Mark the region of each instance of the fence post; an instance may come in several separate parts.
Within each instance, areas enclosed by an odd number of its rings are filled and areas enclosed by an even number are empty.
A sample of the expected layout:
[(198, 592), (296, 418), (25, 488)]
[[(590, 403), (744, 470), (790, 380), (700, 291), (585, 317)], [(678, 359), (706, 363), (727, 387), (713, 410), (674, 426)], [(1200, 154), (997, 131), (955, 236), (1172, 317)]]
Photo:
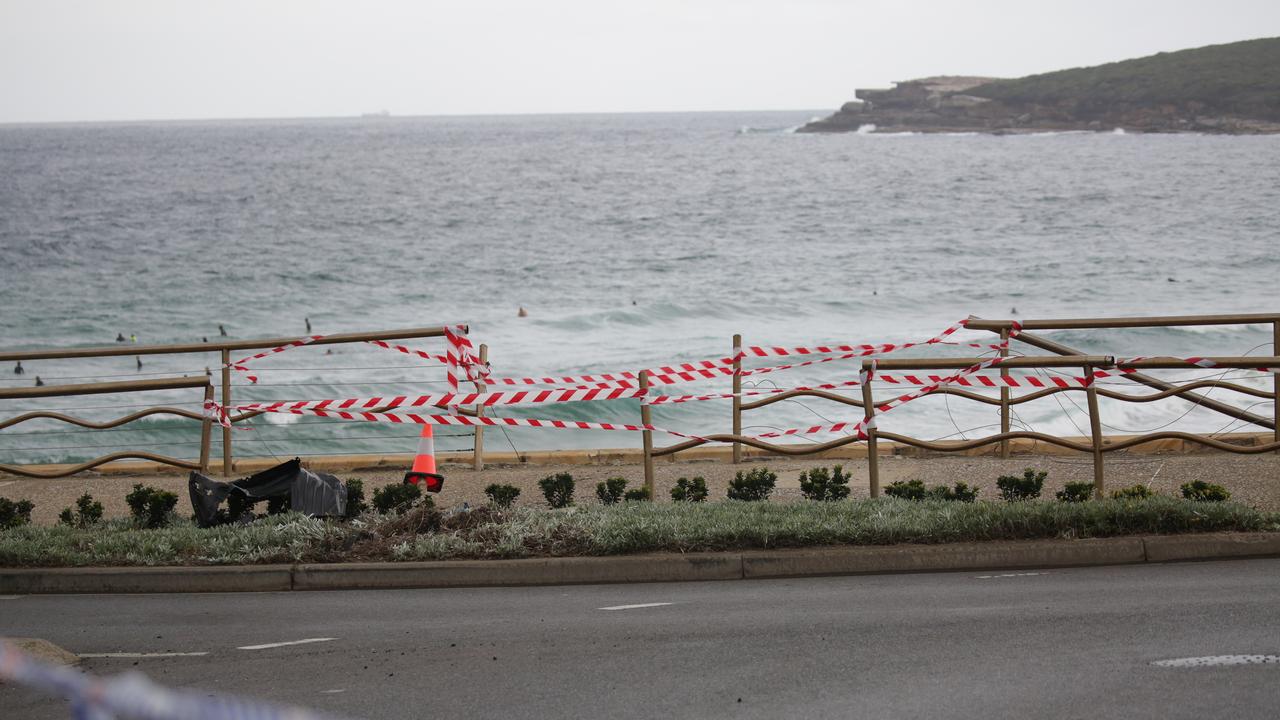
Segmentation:
[[(643, 451), (644, 455), (643, 460), (644, 481), (645, 487), (648, 491), (652, 500), (656, 500), (656, 493), (654, 479), (654, 470), (652, 450), (652, 432), (646, 429), (642, 431)], [(642, 397), (641, 414), (641, 423), (646, 426), (651, 425), (651, 407), (645, 403)], [(639, 388), (643, 391), (648, 391), (650, 384), (648, 370), (642, 370), (639, 374)]]
[(1087, 403), (1091, 430), (1092, 450), (1094, 465), (1094, 476), (1095, 498), (1101, 500), (1104, 496), (1104, 468), (1102, 448), (1103, 447), (1101, 427), (1096, 388), (1093, 375), (1094, 367), (1086, 365), (1084, 371), (1086, 382)]
[[(477, 472), (484, 470), (483, 448), (484, 442), (484, 425), (476, 425), (474, 432), (473, 461), (473, 470)], [(479, 358), (482, 364), (488, 364), (488, 345), (481, 343), (479, 347)], [(488, 387), (484, 382), (479, 380), (474, 383), (478, 393), (485, 393)], [(476, 405), (476, 417), (483, 417), (485, 405), (481, 403)]]
[[(1280, 373), (1273, 373), (1273, 422), (1275, 423), (1274, 434), (1274, 442), (1280, 442)], [(1280, 356), (1280, 319), (1273, 323), (1273, 343), (1272, 356)], [(1280, 449), (1277, 449), (1277, 454), (1280, 454)]]
[[(223, 410), (229, 420), (231, 413), (229, 408), (231, 401), (230, 351), (224, 348), (221, 352), (222, 369), (221, 373), (222, 393), (222, 402)], [(232, 447), (232, 429), (225, 425), (222, 430), (223, 452), (223, 465), (222, 474), (228, 478), (233, 472)]]
[(201, 472), (207, 474), (209, 470), (211, 442), (212, 422), (212, 418), (207, 409), (207, 404), (214, 399), (214, 387), (210, 381), (205, 387), (204, 399), (206, 404), (206, 409), (204, 418), (202, 422), (200, 449), (200, 458), (199, 463)]
[[(742, 406), (741, 393), (742, 389), (741, 374), (742, 364), (740, 354), (742, 339), (741, 334), (734, 334), (733, 339), (733, 366), (732, 389), (733, 396), (732, 401), (732, 433), (736, 436), (740, 436), (742, 432)], [(739, 465), (742, 460), (742, 445), (735, 441), (732, 446), (732, 462)]]
[[(1010, 432), (1010, 390), (1008, 386), (1002, 384), (1000, 391), (1001, 434)], [(1001, 329), (1000, 335), (1002, 346), (999, 353), (1002, 358), (1008, 356), (1009, 328)], [(1000, 448), (1001, 458), (1006, 459), (1010, 456), (1010, 445), (1008, 439), (1001, 441)], [(1009, 369), (1001, 367), (1000, 374), (1002, 378), (1009, 378)]]
[(869, 424), (875, 417), (875, 408), (870, 379), (871, 361), (863, 361), (863, 375), (867, 378), (862, 387), (862, 394), (864, 409), (864, 417), (868, 424), (866, 428), (869, 478), (869, 495), (873, 498), (878, 497), (880, 493), (880, 485), (878, 471), (878, 463), (876, 429)]

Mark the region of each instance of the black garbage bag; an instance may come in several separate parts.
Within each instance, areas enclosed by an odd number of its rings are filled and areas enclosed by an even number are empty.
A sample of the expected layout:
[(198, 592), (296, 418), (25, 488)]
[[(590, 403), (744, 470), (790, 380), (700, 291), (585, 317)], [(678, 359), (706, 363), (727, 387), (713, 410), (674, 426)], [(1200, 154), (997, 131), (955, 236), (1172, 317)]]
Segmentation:
[(218, 524), (220, 506), (234, 493), (251, 502), (276, 498), (288, 498), (292, 510), (316, 517), (340, 517), (345, 514), (347, 498), (346, 487), (336, 476), (312, 471), (301, 467), (300, 458), (295, 458), (260, 473), (228, 483), (217, 481), (194, 471), (189, 475), (189, 491), (193, 509), (199, 526), (208, 527)]

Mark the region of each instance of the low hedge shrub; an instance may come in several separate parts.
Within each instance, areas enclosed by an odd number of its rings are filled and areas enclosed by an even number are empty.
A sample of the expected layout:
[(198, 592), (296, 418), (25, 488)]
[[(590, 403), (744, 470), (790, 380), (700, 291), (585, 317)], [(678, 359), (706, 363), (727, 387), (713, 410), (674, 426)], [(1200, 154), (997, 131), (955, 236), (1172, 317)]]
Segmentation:
[(746, 472), (738, 471), (729, 485), (727, 492), (727, 499), (747, 501), (762, 501), (767, 499), (773, 491), (777, 478), (776, 474), (762, 467), (758, 467)]
[(26, 500), (13, 501), (6, 498), (0, 497), (0, 529), (13, 528), (30, 523), (30, 516), (34, 506), (30, 501)]
[(1182, 485), (1180, 489), (1184, 498), (1189, 500), (1209, 502), (1220, 502), (1228, 500), (1231, 496), (1230, 492), (1220, 485), (1205, 482), (1200, 480), (1196, 480)]
[(491, 504), (500, 508), (510, 508), (521, 493), (521, 489), (509, 484), (498, 484), (494, 483), (487, 486), (484, 491), (488, 497)]
[(1093, 496), (1094, 484), (1091, 482), (1081, 481), (1083, 482), (1070, 482), (1066, 483), (1063, 489), (1055, 493), (1057, 500), (1061, 502), (1084, 502), (1089, 500)]
[(851, 475), (844, 473), (842, 466), (838, 465), (831, 469), (823, 468), (814, 468), (801, 473), (799, 478), (801, 493), (806, 499), (818, 501), (835, 501), (847, 498), (851, 492), (848, 485)]
[(930, 488), (927, 493), (928, 498), (947, 501), (972, 503), (976, 501), (980, 488), (970, 486), (966, 483), (958, 481), (951, 487), (941, 485)]
[(567, 473), (559, 473), (546, 477), (539, 481), (539, 485), (548, 504), (553, 508), (564, 508), (572, 505), (573, 501), (575, 482), (571, 474)]
[(345, 485), (347, 493), (347, 502), (344, 517), (348, 519), (357, 517), (368, 510), (368, 505), (365, 500), (363, 485), (361, 480), (352, 478), (345, 481)]
[(125, 499), (133, 519), (140, 527), (151, 529), (167, 527), (171, 521), (171, 516), (179, 499), (175, 493), (137, 484), (135, 484), (131, 492), (127, 494)]
[(377, 489), (373, 493), (372, 500), (373, 506), (379, 513), (386, 514), (394, 513), (398, 515), (403, 514), (415, 506), (421, 498), (422, 494), (421, 488), (417, 484), (409, 483), (393, 483)]
[(919, 479), (904, 481), (897, 481), (885, 487), (883, 492), (887, 496), (902, 499), (919, 501), (928, 500), (936, 500), (956, 502), (975, 502), (980, 490), (963, 482), (956, 482), (954, 486), (940, 485), (932, 487), (928, 487)]
[(708, 496), (708, 490), (705, 479), (699, 475), (691, 479), (680, 477), (670, 491), (672, 500), (676, 502), (704, 502)]
[(631, 502), (646, 502), (652, 499), (649, 489), (646, 487), (641, 487), (636, 489), (626, 490), (624, 496), (624, 500)]
[(1047, 477), (1047, 471), (1037, 471), (1032, 468), (1027, 468), (1021, 477), (1015, 476), (1001, 476), (996, 480), (1002, 499), (1009, 502), (1028, 500), (1038, 498), (1042, 491), (1044, 482)]
[(1132, 486), (1116, 490), (1111, 493), (1111, 498), (1116, 499), (1144, 499), (1153, 497), (1157, 494), (1147, 486), (1141, 484), (1137, 484)]
[(928, 492), (922, 480), (916, 479), (911, 480), (895, 481), (886, 486), (883, 491), (886, 496), (902, 499), (911, 500), (923, 500)]
[(597, 496), (602, 504), (609, 505), (618, 503), (623, 499), (627, 480), (621, 477), (611, 477), (597, 484), (596, 491)]
[(86, 528), (99, 522), (102, 518), (104, 509), (101, 502), (95, 501), (91, 495), (87, 493), (77, 499), (75, 511), (68, 507), (63, 509), (59, 515), (59, 523), (65, 525), (78, 528)]

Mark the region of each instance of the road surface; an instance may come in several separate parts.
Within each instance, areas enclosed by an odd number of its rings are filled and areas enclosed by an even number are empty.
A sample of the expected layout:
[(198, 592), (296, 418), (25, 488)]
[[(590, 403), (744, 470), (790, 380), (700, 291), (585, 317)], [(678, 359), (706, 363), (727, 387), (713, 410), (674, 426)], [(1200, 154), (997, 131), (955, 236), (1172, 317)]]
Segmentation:
[[(1280, 655), (1280, 559), (1033, 571), (945, 573), (702, 583), (515, 588), (184, 595), (10, 596), (0, 599), (0, 635), (44, 638), (85, 657), (80, 666), (98, 675), (138, 669), (165, 685), (259, 697), (355, 718), (672, 717), (722, 718), (837, 717), (900, 718), (1274, 718), (1280, 710), (1280, 663), (1166, 668), (1151, 663), (1176, 658), (1230, 655)], [(7, 685), (0, 690), (4, 718), (67, 718), (66, 704)]]

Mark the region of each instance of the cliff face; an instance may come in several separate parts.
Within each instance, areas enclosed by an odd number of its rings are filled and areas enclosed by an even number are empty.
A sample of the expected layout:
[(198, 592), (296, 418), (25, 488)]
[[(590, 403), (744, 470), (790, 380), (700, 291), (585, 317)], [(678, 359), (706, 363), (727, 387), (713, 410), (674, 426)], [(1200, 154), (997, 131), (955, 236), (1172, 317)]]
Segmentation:
[(939, 76), (899, 82), (891, 89), (861, 89), (835, 114), (802, 127), (800, 132), (844, 132), (874, 125), (877, 132), (936, 132), (973, 131), (999, 133), (1063, 130), (1110, 130), (1118, 127), (1138, 132), (1280, 133), (1280, 37), (1193, 49), (1093, 67), (1061, 71), (1011, 80), (961, 76)]

